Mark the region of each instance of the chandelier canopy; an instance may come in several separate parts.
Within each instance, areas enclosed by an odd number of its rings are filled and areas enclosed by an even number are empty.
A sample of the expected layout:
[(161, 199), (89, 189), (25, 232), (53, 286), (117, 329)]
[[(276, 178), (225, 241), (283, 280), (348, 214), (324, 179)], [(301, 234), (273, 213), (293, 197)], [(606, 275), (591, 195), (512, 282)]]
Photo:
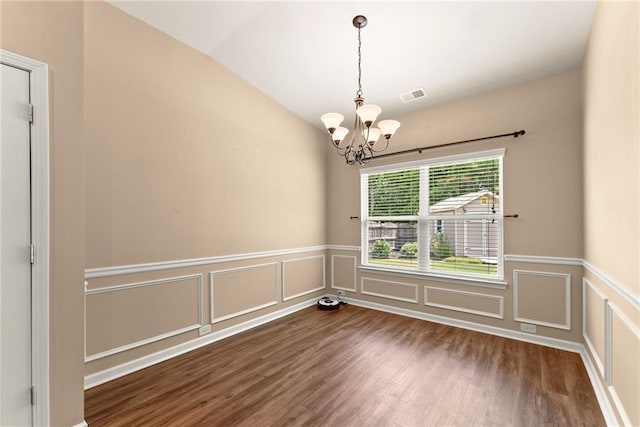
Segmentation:
[[(358, 14), (352, 21), (353, 25), (358, 31), (358, 89), (354, 101), (356, 105), (356, 112), (354, 124), (352, 131), (340, 125), (345, 117), (338, 113), (327, 113), (322, 115), (321, 119), (331, 137), (332, 144), (337, 150), (339, 154), (345, 158), (347, 164), (364, 164), (368, 162), (374, 157), (374, 153), (382, 152), (388, 148), (390, 139), (400, 126), (399, 122), (395, 120), (383, 120), (377, 123), (377, 127), (372, 126), (382, 110), (379, 106), (371, 104), (364, 104), (361, 80), (361, 29), (367, 25), (367, 18)], [(386, 141), (384, 147), (378, 147), (377, 142), (382, 135)], [(349, 137), (345, 142), (345, 137), (350, 133)]]

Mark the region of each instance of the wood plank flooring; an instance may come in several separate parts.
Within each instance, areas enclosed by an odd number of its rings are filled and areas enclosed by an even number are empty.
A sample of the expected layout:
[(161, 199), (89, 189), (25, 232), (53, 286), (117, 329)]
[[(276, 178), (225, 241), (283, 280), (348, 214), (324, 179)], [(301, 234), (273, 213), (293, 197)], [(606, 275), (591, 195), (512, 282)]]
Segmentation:
[(254, 329), (86, 391), (85, 418), (90, 427), (111, 426), (487, 426), (493, 425), (524, 426), (556, 425), (561, 426), (604, 426), (605, 422), (579, 355), (545, 347), (353, 306), (348, 304), (337, 311), (320, 311), (312, 307)]

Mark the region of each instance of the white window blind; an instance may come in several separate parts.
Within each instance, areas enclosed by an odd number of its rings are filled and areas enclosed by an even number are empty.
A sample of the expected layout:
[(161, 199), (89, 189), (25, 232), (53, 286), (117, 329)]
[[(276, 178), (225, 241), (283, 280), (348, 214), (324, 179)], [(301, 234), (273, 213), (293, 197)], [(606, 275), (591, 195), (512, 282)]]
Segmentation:
[(503, 279), (502, 250), (503, 217), (502, 212), (502, 160), (504, 151), (493, 152), (452, 158), (433, 159), (420, 163), (362, 170), (362, 232), (363, 264), (383, 268), (409, 270), (448, 276), (467, 276)]

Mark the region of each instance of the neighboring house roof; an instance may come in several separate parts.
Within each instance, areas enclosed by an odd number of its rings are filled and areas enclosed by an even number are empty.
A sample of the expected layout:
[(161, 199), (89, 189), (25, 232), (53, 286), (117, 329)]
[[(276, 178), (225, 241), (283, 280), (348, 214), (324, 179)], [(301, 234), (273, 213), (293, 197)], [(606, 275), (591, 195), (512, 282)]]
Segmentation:
[(445, 199), (438, 202), (430, 207), (430, 212), (433, 213), (449, 211), (461, 208), (481, 197), (487, 195), (493, 196), (495, 199), (499, 200), (499, 196), (494, 194), (488, 190), (483, 190), (475, 192), (469, 193), (458, 196)]

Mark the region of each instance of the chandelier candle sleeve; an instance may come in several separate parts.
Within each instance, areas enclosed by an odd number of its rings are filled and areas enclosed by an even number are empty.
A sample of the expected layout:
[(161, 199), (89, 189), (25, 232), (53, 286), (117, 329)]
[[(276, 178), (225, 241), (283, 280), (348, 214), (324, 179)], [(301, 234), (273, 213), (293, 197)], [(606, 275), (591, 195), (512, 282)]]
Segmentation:
[[(364, 104), (361, 80), (361, 29), (367, 25), (366, 17), (359, 15), (354, 17), (352, 23), (358, 31), (358, 89), (354, 100), (356, 108), (354, 126), (352, 130), (340, 126), (345, 117), (338, 113), (327, 113), (321, 116), (321, 120), (329, 133), (331, 140), (339, 155), (344, 157), (348, 165), (358, 164), (362, 165), (374, 158), (374, 154), (386, 150), (392, 137), (400, 126), (400, 122), (393, 120), (381, 120), (376, 127), (372, 126), (382, 111), (381, 107), (373, 104)], [(379, 148), (375, 145), (380, 136), (384, 136), (385, 147)], [(349, 138), (342, 144), (349, 133)]]

